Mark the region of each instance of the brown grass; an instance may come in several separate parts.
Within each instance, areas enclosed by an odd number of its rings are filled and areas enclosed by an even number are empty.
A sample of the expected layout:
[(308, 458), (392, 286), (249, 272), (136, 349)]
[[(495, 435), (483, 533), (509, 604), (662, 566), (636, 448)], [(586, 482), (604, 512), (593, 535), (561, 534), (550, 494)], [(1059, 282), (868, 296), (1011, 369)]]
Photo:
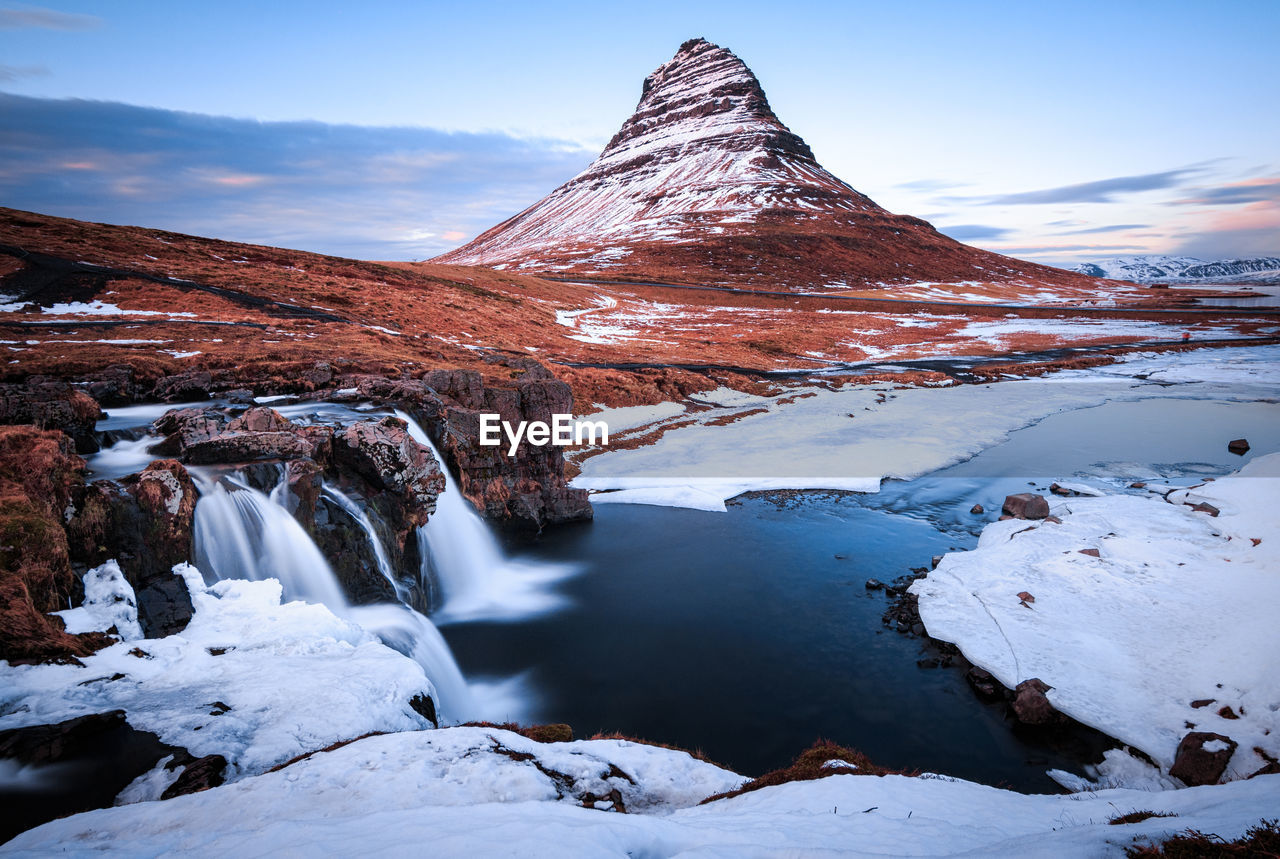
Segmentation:
[(1177, 859), (1218, 859), (1222, 857), (1280, 857), (1280, 819), (1264, 819), (1238, 839), (1227, 841), (1214, 834), (1206, 834), (1192, 829), (1173, 837), (1158, 845), (1135, 845), (1126, 849), (1126, 857), (1173, 857)]
[[(800, 754), (790, 766), (769, 772), (732, 791), (711, 796), (703, 800), (702, 804), (736, 796), (759, 789), (797, 781), (813, 780), (835, 775), (848, 774), (879, 776), (893, 774), (910, 775), (914, 774), (880, 767), (871, 762), (863, 753), (820, 738), (811, 747)], [(833, 759), (855, 765), (856, 769), (823, 766)]]

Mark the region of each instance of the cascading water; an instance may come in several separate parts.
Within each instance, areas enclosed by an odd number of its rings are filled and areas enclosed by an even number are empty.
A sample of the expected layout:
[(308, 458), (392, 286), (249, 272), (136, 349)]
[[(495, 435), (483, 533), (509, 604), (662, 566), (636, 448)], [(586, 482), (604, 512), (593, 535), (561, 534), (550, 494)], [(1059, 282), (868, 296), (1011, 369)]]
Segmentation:
[[(209, 474), (192, 468), (202, 495), (196, 506), (193, 540), (196, 565), (205, 576), (217, 579), (280, 579), (286, 598), (321, 603), (336, 614), (362, 626), (386, 644), (418, 662), (436, 689), (440, 716), (456, 723), (476, 717), (473, 697), (448, 645), (430, 620), (407, 606), (391, 604), (367, 606), (350, 606), (327, 560), (282, 504), (283, 492), (273, 491), (270, 497), (231, 477), (214, 480)], [(366, 528), (381, 566), (387, 555), (371, 526)], [(363, 517), (362, 525), (368, 526), (368, 517)], [(384, 575), (391, 569), (386, 561)]]
[(432, 616), (440, 624), (469, 620), (511, 620), (528, 618), (554, 610), (564, 605), (564, 598), (549, 591), (549, 585), (572, 574), (575, 568), (565, 565), (512, 561), (505, 558), (494, 535), (463, 494), (449, 471), (444, 458), (419, 424), (405, 412), (396, 409), (395, 414), (406, 422), (411, 437), (430, 449), (444, 472), (446, 488), (437, 500), (437, 507), (426, 525), (417, 530), (424, 577), (434, 579), (443, 594), (443, 604)]
[(195, 469), (190, 469), (198, 482), (201, 496), (196, 506), (193, 539), (196, 566), (206, 575), (218, 579), (279, 579), (286, 599), (321, 603), (340, 615), (347, 607), (346, 599), (325, 558), (296, 520), (281, 506), (262, 493), (232, 478), (215, 480)]

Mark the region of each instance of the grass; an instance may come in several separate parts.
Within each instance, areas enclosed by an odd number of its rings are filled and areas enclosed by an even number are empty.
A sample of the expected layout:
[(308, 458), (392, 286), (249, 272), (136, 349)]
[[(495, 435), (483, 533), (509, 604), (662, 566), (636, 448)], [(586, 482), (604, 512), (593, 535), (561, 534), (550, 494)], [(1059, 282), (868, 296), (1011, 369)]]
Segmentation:
[[(759, 789), (797, 781), (813, 780), (835, 775), (848, 774), (869, 775), (912, 774), (880, 767), (874, 764), (862, 753), (856, 750), (841, 746), (830, 741), (819, 739), (808, 749), (800, 754), (790, 766), (769, 772), (732, 791), (711, 796), (703, 800), (702, 804), (739, 795)], [(840, 761), (853, 766), (825, 766), (832, 761)]]
[(1195, 830), (1189, 830), (1173, 837), (1158, 845), (1136, 845), (1125, 850), (1128, 857), (1173, 857), (1177, 859), (1219, 859), (1226, 857), (1280, 857), (1280, 819), (1264, 820), (1247, 830), (1239, 839), (1227, 841), (1214, 834), (1205, 834)]

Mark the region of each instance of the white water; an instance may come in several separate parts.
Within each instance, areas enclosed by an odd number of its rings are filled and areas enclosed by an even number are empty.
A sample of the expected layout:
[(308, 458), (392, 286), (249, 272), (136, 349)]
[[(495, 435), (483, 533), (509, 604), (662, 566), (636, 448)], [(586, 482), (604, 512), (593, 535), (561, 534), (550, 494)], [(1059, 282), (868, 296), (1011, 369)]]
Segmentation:
[[(329, 564), (309, 536), (280, 503), (284, 494), (272, 491), (274, 499), (234, 479), (215, 481), (193, 468), (202, 493), (196, 508), (193, 540), (196, 565), (204, 575), (219, 579), (280, 580), (286, 598), (323, 604), (337, 615), (353, 621), (420, 664), (436, 691), (438, 716), (454, 723), (478, 717), (473, 697), (448, 645), (430, 620), (406, 606), (390, 604), (358, 607), (349, 605)], [(387, 556), (371, 527), (368, 531), (381, 565)]]
[(198, 479), (201, 496), (196, 506), (193, 539), (196, 567), (216, 579), (280, 580), (285, 599), (321, 603), (340, 615), (346, 611), (347, 601), (325, 558), (303, 529), (284, 507), (272, 502), (266, 495), (230, 478), (215, 482), (194, 468), (190, 471)]
[(446, 488), (437, 500), (437, 507), (426, 525), (418, 529), (423, 579), (433, 578), (442, 591), (443, 604), (432, 616), (438, 624), (480, 620), (505, 621), (528, 618), (555, 610), (565, 605), (565, 598), (549, 590), (551, 585), (576, 571), (569, 565), (513, 561), (505, 558), (495, 536), (462, 493), (449, 471), (444, 458), (418, 423), (404, 411), (396, 410), (395, 414), (406, 422), (411, 436), (432, 451), (445, 476)]

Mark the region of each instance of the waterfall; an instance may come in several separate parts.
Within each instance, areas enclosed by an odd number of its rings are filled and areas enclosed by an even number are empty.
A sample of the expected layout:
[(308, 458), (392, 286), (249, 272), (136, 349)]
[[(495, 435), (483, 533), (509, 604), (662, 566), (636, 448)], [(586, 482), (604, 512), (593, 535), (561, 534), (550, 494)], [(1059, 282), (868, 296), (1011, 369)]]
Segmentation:
[[(193, 539), (196, 566), (205, 576), (217, 579), (280, 580), (285, 598), (323, 604), (335, 614), (360, 625), (388, 645), (419, 663), (435, 688), (439, 714), (450, 721), (461, 722), (476, 717), (474, 699), (446, 641), (430, 620), (407, 606), (392, 604), (365, 606), (350, 606), (330, 565), (306, 532), (283, 506), (284, 494), (278, 485), (269, 497), (232, 476), (214, 480), (207, 472), (191, 468), (202, 494), (196, 506)], [(360, 519), (375, 547), (375, 553), (384, 576), (390, 572), (385, 550), (363, 514)], [(333, 499), (346, 498), (334, 490)]]
[(549, 586), (575, 572), (571, 565), (513, 561), (505, 557), (494, 535), (460, 490), (440, 452), (419, 424), (401, 409), (394, 414), (406, 421), (411, 437), (430, 449), (444, 472), (446, 488), (437, 500), (436, 510), (418, 532), (423, 578), (434, 578), (442, 593), (444, 603), (432, 616), (438, 624), (470, 620), (496, 621), (522, 619), (549, 612), (564, 605), (564, 598), (550, 591)]
[(200, 484), (201, 496), (196, 506), (193, 539), (196, 568), (215, 579), (277, 579), (282, 583), (285, 599), (321, 603), (340, 615), (347, 609), (346, 599), (326, 560), (309, 536), (283, 506), (275, 503), (264, 494), (231, 477), (215, 481), (196, 469), (190, 469)]

